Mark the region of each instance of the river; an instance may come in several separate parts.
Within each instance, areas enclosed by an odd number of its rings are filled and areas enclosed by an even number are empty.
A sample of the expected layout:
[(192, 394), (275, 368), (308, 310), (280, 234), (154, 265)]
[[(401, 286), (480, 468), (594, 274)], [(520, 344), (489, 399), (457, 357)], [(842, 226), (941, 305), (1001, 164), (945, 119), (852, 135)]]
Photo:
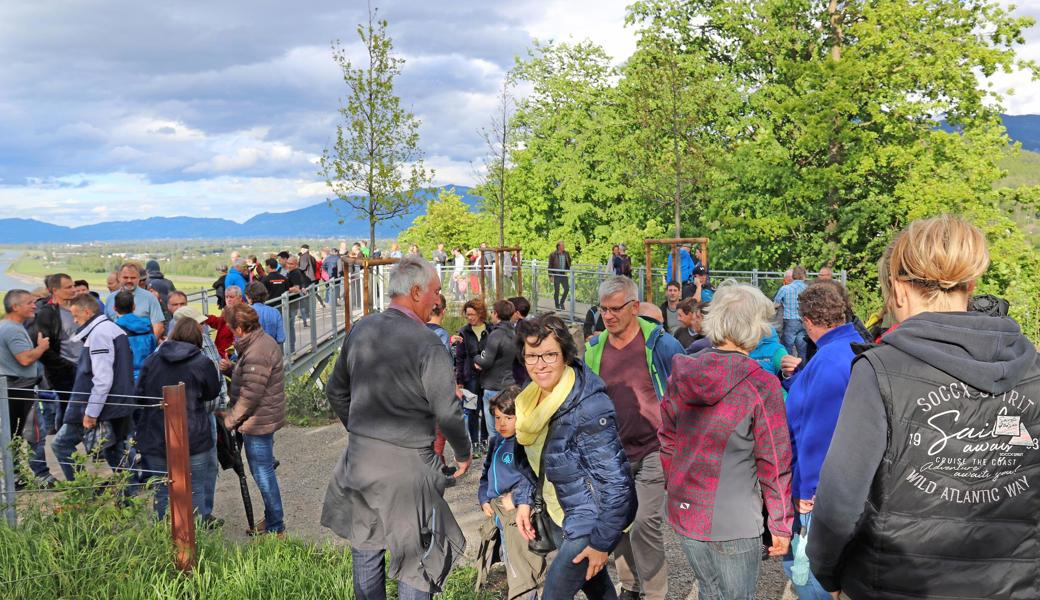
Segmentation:
[(0, 291), (4, 291), (12, 289), (31, 289), (42, 285), (42, 280), (37, 280), (33, 282), (23, 280), (11, 276), (7, 272), (12, 263), (23, 253), (17, 250), (0, 250)]

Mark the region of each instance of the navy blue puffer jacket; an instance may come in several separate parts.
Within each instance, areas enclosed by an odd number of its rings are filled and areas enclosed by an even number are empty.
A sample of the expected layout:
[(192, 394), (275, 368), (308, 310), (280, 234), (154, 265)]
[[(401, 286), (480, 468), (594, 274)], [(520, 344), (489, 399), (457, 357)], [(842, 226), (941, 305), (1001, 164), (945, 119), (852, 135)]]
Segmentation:
[[(576, 372), (574, 389), (551, 419), (543, 453), (547, 480), (554, 485), (564, 513), (563, 529), (567, 538), (589, 536), (589, 545), (595, 549), (607, 552), (612, 551), (618, 543), (624, 530), (633, 522), (637, 508), (635, 489), (630, 467), (618, 434), (614, 405), (606, 394), (604, 382), (580, 361), (574, 368)], [(522, 480), (514, 490), (514, 503), (530, 505), (536, 478), (532, 475)], [(519, 453), (518, 460), (524, 468), (531, 469), (525, 453)]]

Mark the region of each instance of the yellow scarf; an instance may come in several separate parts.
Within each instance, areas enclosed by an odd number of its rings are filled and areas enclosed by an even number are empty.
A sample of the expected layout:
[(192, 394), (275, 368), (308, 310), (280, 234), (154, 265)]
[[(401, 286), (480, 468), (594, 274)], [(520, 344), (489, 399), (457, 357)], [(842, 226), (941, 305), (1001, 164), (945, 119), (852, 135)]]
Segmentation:
[[(515, 399), (516, 419), (516, 439), (524, 447), (530, 463), (536, 475), (540, 475), (541, 456), (547, 436), (549, 421), (570, 394), (575, 384), (576, 377), (572, 368), (567, 367), (561, 379), (551, 392), (540, 402), (541, 389), (534, 383), (529, 384)], [(555, 488), (546, 478), (543, 490), (543, 497), (547, 511), (554, 522), (562, 526), (564, 513), (557, 497)]]

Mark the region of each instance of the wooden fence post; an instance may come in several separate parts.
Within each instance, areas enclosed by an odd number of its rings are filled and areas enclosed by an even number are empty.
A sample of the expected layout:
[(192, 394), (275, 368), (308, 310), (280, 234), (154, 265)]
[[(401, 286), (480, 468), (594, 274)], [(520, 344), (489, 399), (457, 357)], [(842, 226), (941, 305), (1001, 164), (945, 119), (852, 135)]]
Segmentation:
[(186, 573), (194, 568), (196, 555), (196, 540), (192, 501), (191, 476), (187, 423), (185, 385), (181, 383), (175, 386), (163, 386), (163, 396), (167, 457), (167, 471), (172, 537), (176, 550), (176, 567)]

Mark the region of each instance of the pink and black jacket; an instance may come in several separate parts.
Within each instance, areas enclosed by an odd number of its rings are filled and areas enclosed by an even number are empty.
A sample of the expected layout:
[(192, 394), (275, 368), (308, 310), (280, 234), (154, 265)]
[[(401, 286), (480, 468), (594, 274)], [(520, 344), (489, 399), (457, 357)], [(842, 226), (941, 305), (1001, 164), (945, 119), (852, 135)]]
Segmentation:
[(781, 388), (776, 377), (762, 369), (757, 362), (740, 353), (709, 350), (693, 356), (678, 355), (673, 358), (671, 373), (662, 405), (662, 425), (659, 431), (662, 462), (666, 477), (669, 522), (678, 534), (701, 541), (720, 541), (756, 537), (762, 533), (762, 500), (768, 512), (768, 529), (774, 536), (791, 537), (794, 514), (791, 496), (791, 446)]

